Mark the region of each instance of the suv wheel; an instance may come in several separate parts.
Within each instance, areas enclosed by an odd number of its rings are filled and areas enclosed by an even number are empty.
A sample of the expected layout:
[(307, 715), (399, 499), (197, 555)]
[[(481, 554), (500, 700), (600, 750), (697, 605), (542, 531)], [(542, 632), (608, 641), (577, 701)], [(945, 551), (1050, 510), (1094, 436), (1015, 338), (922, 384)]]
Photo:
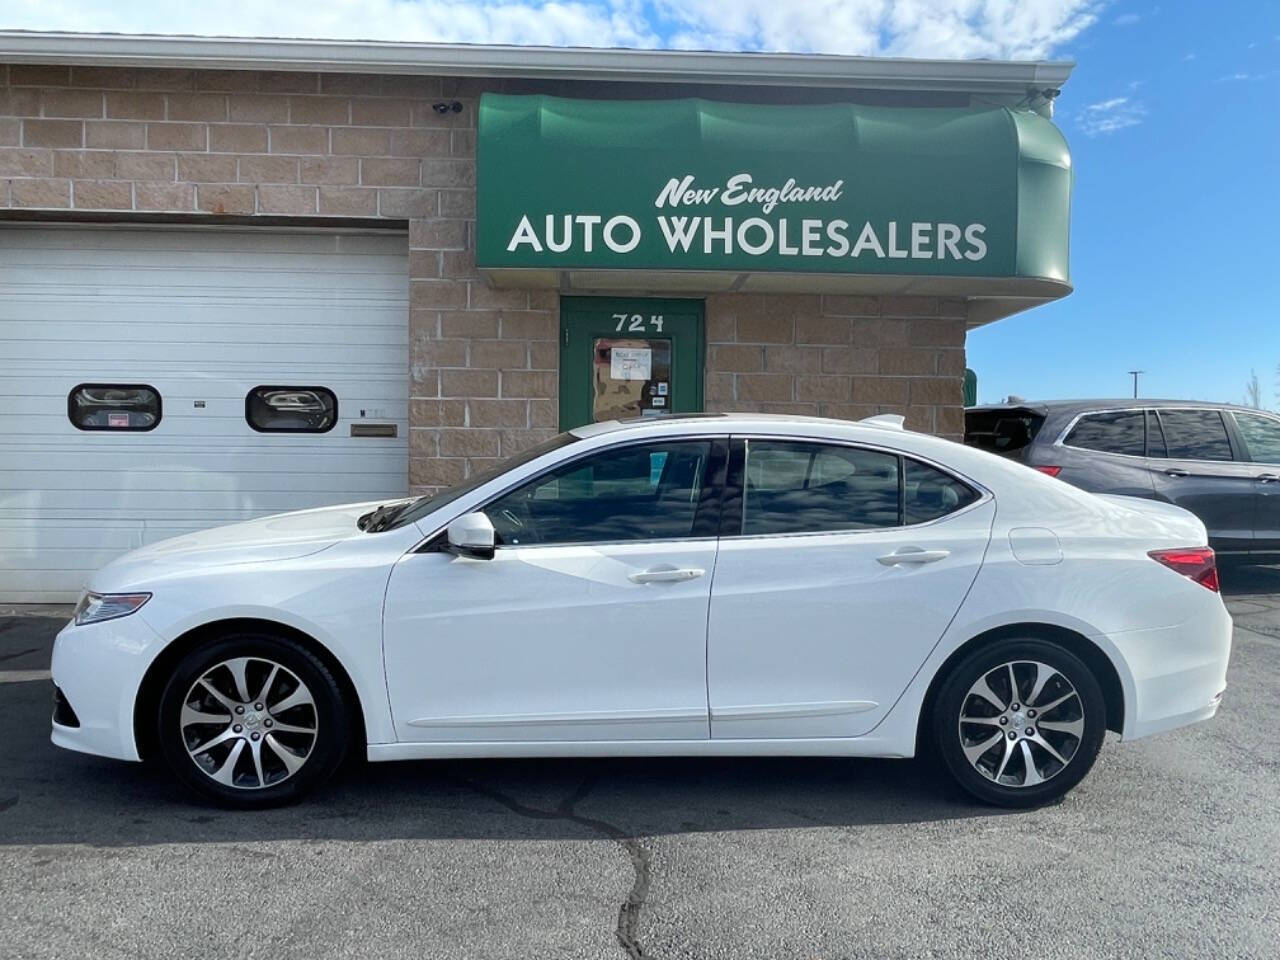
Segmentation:
[(180, 781), (206, 799), (230, 807), (259, 808), (292, 802), (328, 778), (341, 763), (348, 748), (351, 726), (340, 688), (325, 665), (304, 648), (288, 640), (264, 634), (236, 634), (190, 652), (177, 664), (162, 694), (158, 714), (158, 741), (166, 763)]
[(956, 665), (939, 690), (932, 719), (935, 747), (955, 780), (968, 792), (984, 802), (1007, 807), (1032, 807), (1059, 799), (1084, 778), (1095, 761), (1106, 731), (1105, 703), (1097, 680), (1080, 658), (1053, 643), (1037, 640), (1005, 641), (978, 650)]

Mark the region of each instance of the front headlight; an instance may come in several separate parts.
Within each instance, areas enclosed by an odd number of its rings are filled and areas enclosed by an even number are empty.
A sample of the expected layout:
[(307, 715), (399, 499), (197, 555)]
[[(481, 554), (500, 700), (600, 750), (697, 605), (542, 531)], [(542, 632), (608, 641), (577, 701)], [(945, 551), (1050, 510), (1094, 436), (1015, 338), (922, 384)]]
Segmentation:
[(76, 625), (84, 625), (122, 617), (132, 614), (142, 607), (151, 597), (151, 593), (119, 594), (101, 594), (86, 592), (79, 601), (73, 613), (73, 620)]

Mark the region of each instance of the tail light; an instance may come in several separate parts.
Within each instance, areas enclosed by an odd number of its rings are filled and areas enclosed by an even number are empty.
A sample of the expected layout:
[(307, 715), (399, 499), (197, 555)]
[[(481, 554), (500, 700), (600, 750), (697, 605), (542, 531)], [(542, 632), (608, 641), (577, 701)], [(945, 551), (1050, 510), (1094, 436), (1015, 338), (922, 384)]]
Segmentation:
[(1150, 551), (1149, 556), (1158, 562), (1214, 592), (1218, 592), (1220, 588), (1215, 553), (1210, 547), (1197, 547)]
[(1059, 465), (1034, 465), (1034, 469), (1047, 475), (1053, 477), (1057, 477), (1063, 468)]

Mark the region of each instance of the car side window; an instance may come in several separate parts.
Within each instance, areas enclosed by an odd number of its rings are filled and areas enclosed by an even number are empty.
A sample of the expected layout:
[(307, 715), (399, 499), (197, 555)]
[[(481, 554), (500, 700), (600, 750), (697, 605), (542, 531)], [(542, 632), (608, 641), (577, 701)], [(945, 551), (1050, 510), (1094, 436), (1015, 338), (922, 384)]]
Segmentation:
[(1265, 416), (1247, 413), (1235, 412), (1234, 416), (1250, 457), (1255, 462), (1274, 464), (1280, 464), (1280, 421)]
[(746, 445), (742, 534), (751, 535), (827, 532), (898, 526), (901, 522), (899, 473), (899, 459), (896, 455), (850, 447), (795, 441), (747, 440)]
[(908, 459), (904, 459), (904, 519), (908, 525), (935, 520), (971, 504), (979, 498), (978, 492), (958, 479), (931, 466)]
[(484, 510), (495, 528), (499, 545), (518, 546), (678, 539), (693, 536), (696, 513), (706, 484), (712, 444), (710, 440), (672, 440), (663, 442), (635, 444), (609, 449), (574, 461), (537, 478), (490, 503)]
[(1169, 458), (1212, 461), (1229, 461), (1233, 459), (1231, 446), (1220, 411), (1209, 409), (1162, 410), (1158, 411)]
[(1144, 415), (1142, 411), (1110, 411), (1082, 415), (1063, 442), (1069, 446), (1102, 452), (1143, 457), (1145, 441)]

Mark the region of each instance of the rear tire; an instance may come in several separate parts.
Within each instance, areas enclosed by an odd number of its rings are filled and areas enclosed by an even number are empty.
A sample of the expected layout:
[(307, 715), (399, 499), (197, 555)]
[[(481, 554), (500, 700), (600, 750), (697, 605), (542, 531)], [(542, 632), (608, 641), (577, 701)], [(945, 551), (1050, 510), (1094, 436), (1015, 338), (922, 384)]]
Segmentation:
[(1107, 728), (1105, 703), (1099, 683), (1087, 666), (1071, 652), (1047, 640), (1005, 640), (978, 650), (961, 660), (944, 680), (934, 703), (932, 726), (934, 749), (958, 784), (981, 802), (1007, 807), (1033, 807), (1058, 800), (1085, 777), (1094, 764)]
[(226, 807), (246, 809), (271, 807), (294, 802), (329, 778), (343, 761), (351, 739), (350, 715), (338, 684), (326, 666), (308, 650), (289, 640), (267, 634), (239, 633), (188, 652), (175, 666), (161, 695), (157, 717), (157, 739), (163, 759), (176, 778), (200, 797)]

